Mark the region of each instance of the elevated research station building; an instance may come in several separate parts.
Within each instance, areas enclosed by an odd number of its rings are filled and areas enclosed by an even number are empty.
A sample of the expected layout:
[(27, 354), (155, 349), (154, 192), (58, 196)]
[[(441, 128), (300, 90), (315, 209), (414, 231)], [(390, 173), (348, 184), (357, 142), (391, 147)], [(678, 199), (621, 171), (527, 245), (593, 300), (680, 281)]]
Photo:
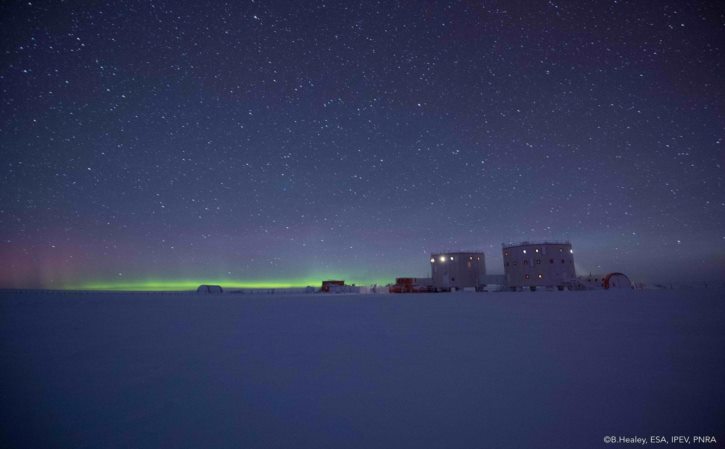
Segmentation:
[(519, 244), (503, 245), (503, 256), (505, 277), (507, 286), (514, 291), (527, 288), (534, 290), (538, 287), (556, 288), (562, 290), (577, 279), (575, 271), (572, 248), (570, 242), (544, 242), (536, 243), (524, 242)]
[(461, 290), (465, 288), (483, 289), (483, 281), (486, 272), (485, 267), (485, 258), (483, 252), (447, 252), (445, 253), (433, 253), (430, 260), (431, 266), (432, 282), (433, 286), (436, 291), (442, 291)]

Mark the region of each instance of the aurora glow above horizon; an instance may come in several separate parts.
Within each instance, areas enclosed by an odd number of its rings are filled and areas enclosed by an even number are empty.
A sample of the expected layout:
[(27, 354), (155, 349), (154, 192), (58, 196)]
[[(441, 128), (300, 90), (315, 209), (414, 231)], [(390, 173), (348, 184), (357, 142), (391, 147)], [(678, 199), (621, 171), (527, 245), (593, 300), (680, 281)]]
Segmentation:
[[(193, 291), (203, 284), (219, 285), (226, 289), (276, 289), (306, 287), (319, 287), (322, 281), (316, 278), (308, 279), (273, 280), (253, 281), (241, 281), (237, 279), (191, 279), (169, 280), (152, 280), (132, 281), (90, 282), (82, 284), (66, 286), (62, 289), (69, 290), (125, 291)], [(386, 285), (392, 281), (358, 281), (352, 280), (345, 283), (352, 285)]]
[(641, 1), (637, 2), (395, 2), (201, 2), (183, 0), (161, 4), (122, 2), (0, 2), (0, 224), (0, 288), (175, 288), (215, 280), (232, 285), (316, 285), (330, 277), (363, 284), (392, 282), (396, 276), (429, 277), (431, 252), (484, 251), (488, 273), (502, 273), (501, 242), (571, 240), (578, 274), (624, 271), (634, 281), (723, 280), (725, 273), (725, 158), (722, 2)]

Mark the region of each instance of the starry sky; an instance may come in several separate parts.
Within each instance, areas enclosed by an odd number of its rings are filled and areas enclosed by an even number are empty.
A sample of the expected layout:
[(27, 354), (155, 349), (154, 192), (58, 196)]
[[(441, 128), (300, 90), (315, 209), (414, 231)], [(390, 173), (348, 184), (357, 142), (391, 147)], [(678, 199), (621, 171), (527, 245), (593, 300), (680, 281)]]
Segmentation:
[(501, 243), (564, 239), (572, 242), (578, 274), (623, 271), (636, 281), (725, 279), (725, 231), (723, 58), (725, 3), (708, 1), (233, 1), (122, 1), (4, 1), (0, 5), (0, 287), (57, 288), (121, 288), (188, 285), (211, 280), (233, 285), (316, 285), (327, 277), (362, 283), (389, 283), (397, 276), (429, 276), (429, 253), (456, 250), (484, 250), (489, 273), (503, 273)]

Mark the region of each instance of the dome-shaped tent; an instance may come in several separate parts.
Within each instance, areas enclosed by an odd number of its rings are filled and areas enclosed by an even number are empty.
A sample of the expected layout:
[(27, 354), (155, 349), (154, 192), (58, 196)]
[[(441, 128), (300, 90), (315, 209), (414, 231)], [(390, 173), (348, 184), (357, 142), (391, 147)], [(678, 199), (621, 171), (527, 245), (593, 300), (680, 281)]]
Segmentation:
[(606, 275), (603, 279), (603, 287), (606, 289), (621, 288), (625, 288), (629, 289), (633, 288), (631, 282), (627, 276), (622, 273), (614, 272)]

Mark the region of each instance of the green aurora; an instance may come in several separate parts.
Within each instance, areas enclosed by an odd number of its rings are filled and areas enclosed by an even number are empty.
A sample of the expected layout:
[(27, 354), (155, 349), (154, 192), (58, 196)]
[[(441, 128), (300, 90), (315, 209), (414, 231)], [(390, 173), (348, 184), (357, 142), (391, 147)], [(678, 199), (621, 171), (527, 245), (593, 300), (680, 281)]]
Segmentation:
[(241, 288), (239, 289), (287, 288), (313, 286), (317, 287), (321, 285), (323, 279), (344, 279), (346, 284), (367, 285), (386, 285), (392, 280), (351, 280), (343, 276), (326, 276), (295, 279), (286, 279), (251, 281), (247, 281), (236, 279), (153, 279), (139, 280), (93, 281), (66, 285), (63, 289), (72, 290), (124, 291), (184, 291), (195, 290), (200, 285), (204, 284), (219, 285), (227, 289)]

